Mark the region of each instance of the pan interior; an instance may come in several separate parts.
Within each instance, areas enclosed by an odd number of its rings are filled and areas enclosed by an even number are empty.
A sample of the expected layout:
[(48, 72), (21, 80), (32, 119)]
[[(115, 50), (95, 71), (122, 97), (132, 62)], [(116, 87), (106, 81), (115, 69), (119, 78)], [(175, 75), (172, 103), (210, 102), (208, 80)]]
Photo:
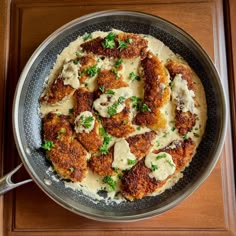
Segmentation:
[[(97, 219), (124, 219), (129, 220), (161, 213), (166, 210), (170, 209), (192, 192), (206, 176), (213, 167), (217, 159), (217, 153), (220, 148), (224, 123), (224, 100), (218, 75), (213, 65), (196, 43), (191, 38), (171, 24), (159, 18), (139, 13), (125, 12), (107, 12), (99, 15), (95, 14), (85, 19), (75, 21), (56, 33), (56, 37), (50, 38), (38, 50), (37, 57), (31, 59), (31, 61), (25, 69), (26, 73), (21, 78), (22, 87), (17, 92), (19, 95), (18, 108), (17, 106), (18, 115), (14, 125), (20, 136), (16, 141), (20, 150), (22, 159), (31, 175), (39, 186), (51, 197), (63, 206), (76, 212)], [(56, 60), (57, 56), (69, 43), (85, 33), (99, 30), (108, 31), (113, 28), (134, 33), (150, 34), (160, 40), (165, 44), (173, 51), (181, 55), (185, 59), (198, 75), (202, 82), (206, 92), (208, 111), (208, 117), (205, 134), (194, 158), (189, 167), (185, 170), (183, 178), (171, 189), (167, 190), (162, 194), (158, 196), (146, 198), (132, 202), (124, 202), (120, 204), (112, 203), (107, 205), (104, 201), (97, 202), (79, 191), (74, 191), (69, 188), (65, 188), (63, 181), (52, 181), (52, 185), (46, 185), (44, 180), (51, 178), (46, 172), (49, 167), (48, 163), (45, 159), (45, 155), (40, 148), (42, 141), (42, 128), (41, 119), (38, 112), (39, 102), (39, 98), (42, 92), (45, 79), (49, 74)]]

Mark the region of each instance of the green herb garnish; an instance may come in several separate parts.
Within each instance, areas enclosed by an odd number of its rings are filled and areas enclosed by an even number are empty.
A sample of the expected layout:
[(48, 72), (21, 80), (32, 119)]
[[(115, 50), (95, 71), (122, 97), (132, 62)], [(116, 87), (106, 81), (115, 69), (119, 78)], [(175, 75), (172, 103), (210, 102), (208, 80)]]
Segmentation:
[(126, 99), (124, 96), (120, 96), (118, 99), (118, 103), (120, 103), (120, 104), (124, 102)]
[(104, 128), (99, 128), (99, 131), (100, 133), (103, 138), (103, 144), (104, 145), (100, 146), (99, 150), (102, 155), (105, 155), (109, 152), (108, 147), (109, 143), (111, 140), (112, 139), (111, 136), (109, 136)]
[(123, 62), (123, 60), (121, 59), (119, 59), (115, 61), (114, 67), (117, 69)]
[(105, 90), (104, 85), (101, 85), (99, 88), (99, 89), (103, 94), (104, 92), (104, 88)]
[(44, 140), (44, 145), (43, 143), (41, 147), (45, 150), (50, 151), (52, 147), (54, 147), (55, 146), (53, 142), (53, 141), (48, 140)]
[(75, 109), (71, 108), (68, 110), (69, 114), (73, 114), (74, 110)]
[(188, 138), (186, 133), (183, 137), (183, 140), (187, 140)]
[(131, 44), (133, 40), (130, 38), (125, 41), (124, 41), (118, 39), (118, 45), (119, 43), (118, 49), (120, 49), (120, 51), (128, 47), (128, 44)]
[(151, 110), (148, 106), (147, 104), (143, 103), (142, 108), (141, 106), (141, 111), (144, 112), (151, 112)]
[(115, 75), (115, 79), (118, 80), (119, 78), (119, 76), (117, 70), (114, 68), (111, 69), (111, 70)]
[(115, 42), (114, 40), (116, 36), (113, 32), (110, 32), (104, 39), (103, 43), (102, 41), (102, 45), (104, 48), (108, 48), (113, 49), (115, 46)]
[(96, 65), (92, 66), (90, 68), (86, 69), (85, 69), (80, 73), (82, 74), (86, 74), (90, 76), (91, 77), (95, 76), (96, 74), (100, 72), (100, 68), (96, 67), (98, 66)]
[(173, 163), (172, 164), (170, 160), (166, 160), (166, 161), (171, 167), (175, 167), (175, 165)]
[(69, 168), (70, 172), (74, 172), (74, 168), (72, 167)]
[(103, 179), (103, 183), (108, 184), (112, 191), (113, 189), (113, 192), (116, 188), (116, 181), (110, 176), (105, 176)]
[(135, 96), (132, 96), (130, 99), (132, 103), (132, 107), (136, 109), (138, 111), (140, 108), (140, 104), (142, 100), (142, 99)]
[(158, 169), (158, 166), (153, 164), (154, 163), (151, 163), (151, 167), (152, 171), (154, 171)]
[(136, 75), (134, 72), (130, 72), (129, 77), (132, 81), (135, 80), (140, 81), (140, 76)]
[(105, 92), (107, 94), (114, 95), (115, 93), (113, 90), (109, 89)]
[(163, 158), (166, 158), (167, 157), (166, 153), (162, 153), (164, 154), (160, 154), (156, 156), (156, 159), (159, 160)]
[(139, 132), (141, 130), (141, 126), (138, 126), (137, 129)]
[(76, 59), (72, 61), (74, 62), (73, 63), (77, 65), (79, 62), (79, 61), (80, 60)]
[(199, 138), (201, 136), (199, 134), (194, 132), (193, 134), (194, 136)]
[(92, 34), (90, 33), (86, 33), (84, 37), (83, 36), (83, 40), (84, 42), (88, 40), (88, 39), (92, 39)]
[(137, 160), (128, 159), (128, 165), (135, 165), (137, 162)]
[(124, 125), (127, 124), (127, 120), (123, 120), (122, 122)]

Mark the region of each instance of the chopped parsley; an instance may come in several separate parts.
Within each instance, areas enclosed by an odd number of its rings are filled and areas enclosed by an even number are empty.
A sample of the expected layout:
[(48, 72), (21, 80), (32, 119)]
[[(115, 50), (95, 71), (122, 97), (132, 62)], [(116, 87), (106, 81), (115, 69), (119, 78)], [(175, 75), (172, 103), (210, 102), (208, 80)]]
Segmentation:
[(116, 102), (115, 103), (107, 108), (107, 111), (110, 117), (115, 116), (113, 115), (117, 114), (117, 109), (119, 104), (120, 103)]
[(141, 130), (141, 126), (138, 126), (137, 129), (139, 132)]
[(95, 76), (96, 74), (100, 72), (100, 68), (96, 67), (98, 66), (96, 65), (92, 66), (90, 68), (86, 69), (85, 69), (80, 73), (85, 74), (86, 74), (90, 76), (91, 77)]
[(80, 60), (76, 59), (72, 61), (74, 62), (73, 63), (76, 65), (80, 62), (78, 61)]
[(130, 72), (129, 77), (132, 81), (135, 80), (140, 81), (140, 76), (136, 75), (134, 72)]
[(175, 167), (175, 165), (173, 163), (172, 164), (170, 160), (166, 160), (166, 161), (171, 167)]
[(55, 138), (60, 139), (61, 135), (62, 134), (66, 132), (65, 128), (61, 128), (58, 133), (57, 137)]
[(108, 184), (111, 190), (114, 191), (115, 191), (116, 187), (116, 181), (110, 176), (105, 176), (103, 179), (103, 183)]
[(118, 173), (117, 177), (120, 179), (121, 179), (123, 174), (121, 173), (122, 172)]
[(109, 89), (105, 92), (107, 94), (114, 95), (115, 93), (113, 90)]
[(74, 168), (72, 167), (69, 168), (70, 172), (74, 172)]
[(84, 117), (83, 115), (82, 115), (79, 120), (80, 120), (80, 124), (79, 122), (78, 126), (82, 126), (87, 129), (91, 128), (92, 124), (93, 120), (94, 122), (94, 117), (93, 116), (89, 116), (85, 118)]
[(71, 108), (68, 110), (69, 114), (73, 114), (74, 110), (75, 109)]
[(186, 133), (183, 137), (183, 140), (187, 140), (188, 138)]
[(156, 144), (156, 146), (159, 147), (160, 145), (160, 143), (157, 139)]
[(103, 138), (103, 144), (104, 145), (100, 146), (99, 150), (102, 155), (106, 155), (108, 152), (108, 147), (109, 143), (111, 140), (112, 139), (111, 136), (109, 136), (104, 128), (99, 128), (99, 131), (100, 133)]
[(111, 69), (111, 70), (115, 75), (115, 79), (118, 80), (119, 78), (119, 76), (117, 70), (114, 68)]
[(124, 125), (127, 124), (127, 120), (123, 120), (122, 122)]
[(99, 89), (103, 94), (105, 89), (104, 86), (105, 85), (101, 85), (99, 88)]
[(164, 154), (160, 154), (156, 156), (156, 159), (159, 160), (163, 158), (166, 158), (167, 157), (166, 153), (162, 153)]
[(117, 173), (118, 172), (118, 168), (117, 167), (113, 167), (113, 170)]
[(81, 53), (77, 52), (74, 54), (78, 57), (81, 55), (79, 54)]
[(199, 134), (194, 132), (193, 134), (194, 136), (199, 138), (201, 136)]
[(88, 40), (88, 39), (92, 39), (92, 34), (90, 33), (86, 33), (84, 37), (83, 36), (83, 40), (84, 42)]
[(172, 89), (174, 86), (174, 81), (172, 81), (169, 83), (169, 87)]
[(164, 135), (161, 137), (166, 138), (169, 133), (170, 132), (164, 132)]
[(143, 103), (142, 108), (141, 106), (141, 111), (144, 112), (151, 112), (151, 110), (148, 106), (147, 104)]
[(141, 98), (134, 96), (133, 95), (130, 99), (132, 103), (132, 107), (136, 109), (138, 111), (140, 108), (140, 104), (142, 100)]
[(85, 87), (88, 87), (88, 83), (85, 83)]
[(53, 141), (48, 140), (44, 140), (44, 145), (43, 143), (41, 147), (45, 150), (50, 151), (52, 147), (54, 147), (55, 146), (53, 142)]
[(176, 128), (174, 127), (173, 127), (170, 129), (174, 132)]
[(124, 102), (126, 99), (124, 96), (120, 96), (118, 99), (118, 103), (120, 103), (120, 104)]
[(151, 163), (151, 167), (152, 171), (154, 171), (158, 169), (158, 166), (153, 164), (154, 163)]
[(123, 62), (123, 60), (121, 59), (119, 59), (115, 61), (114, 67), (117, 69)]
[(129, 43), (130, 44), (131, 44), (133, 40), (130, 38), (125, 41), (119, 40), (118, 38), (118, 45), (119, 43), (118, 49), (120, 49), (120, 51), (127, 48)]
[(102, 45), (104, 48), (108, 48), (113, 49), (115, 47), (115, 43), (114, 38), (115, 40), (116, 36), (113, 32), (110, 32), (104, 39), (103, 43), (102, 41)]
[(137, 160), (128, 159), (128, 165), (135, 165), (137, 162)]

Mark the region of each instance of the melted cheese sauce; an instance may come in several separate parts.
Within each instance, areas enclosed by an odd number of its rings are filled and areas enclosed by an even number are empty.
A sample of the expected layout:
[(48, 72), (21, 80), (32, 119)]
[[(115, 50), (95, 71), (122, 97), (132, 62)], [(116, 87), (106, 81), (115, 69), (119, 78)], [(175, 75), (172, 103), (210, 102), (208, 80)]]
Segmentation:
[[(160, 169), (151, 172), (151, 177), (161, 180), (166, 178), (170, 175), (172, 175), (163, 186), (150, 195), (153, 196), (159, 194), (172, 187), (184, 175), (181, 173), (174, 173), (175, 167), (171, 156), (168, 153), (166, 159), (156, 159), (157, 154), (151, 152), (164, 147), (174, 140), (182, 140), (182, 138), (178, 133), (174, 126), (175, 110), (175, 106), (178, 105), (176, 96), (172, 94), (173, 98), (161, 110), (167, 120), (167, 126), (164, 131), (156, 133), (156, 137), (153, 142), (153, 146), (145, 159), (145, 163), (148, 168), (152, 168), (152, 164), (157, 165)], [(133, 96), (143, 99), (144, 93), (144, 83), (142, 79), (140, 81), (130, 78), (130, 72), (138, 76), (142, 76), (142, 69), (140, 69), (140, 57), (133, 59), (124, 59), (122, 64), (123, 68), (119, 73), (129, 85), (128, 92), (126, 87), (119, 90), (112, 89), (117, 93), (112, 100), (107, 100), (108, 94), (103, 94), (93, 103), (94, 107), (102, 117), (109, 117), (107, 111), (107, 107), (112, 105), (117, 102), (119, 97), (124, 95), (124, 90), (126, 91), (125, 96), (126, 99)], [(120, 180), (117, 175), (111, 178), (115, 181), (117, 187), (115, 191), (108, 191), (106, 199), (98, 193), (108, 188), (108, 184), (103, 183), (103, 177), (97, 175), (89, 170), (86, 178), (80, 183), (65, 182), (65, 186), (77, 190), (81, 190), (85, 194), (89, 196), (97, 202), (102, 199), (108, 203), (112, 201), (120, 202), (125, 200), (122, 196), (118, 194), (120, 190), (119, 188)], [(195, 86), (195, 99), (200, 105), (200, 107), (195, 107), (194, 112), (198, 118), (192, 132), (188, 132), (188, 136), (195, 142), (197, 147), (200, 142), (205, 129), (207, 114), (207, 108), (204, 89), (199, 78), (194, 74), (193, 79)], [(48, 77), (45, 81), (45, 87), (48, 87), (60, 74), (62, 71), (67, 69), (62, 66), (75, 57), (76, 51), (83, 55), (85, 54), (81, 50), (80, 46), (83, 42), (83, 35), (66, 47), (58, 57), (56, 62)], [(128, 164), (128, 159), (135, 160), (136, 158), (130, 151), (128, 143), (123, 139), (119, 139), (112, 137), (109, 147), (114, 144), (114, 160), (111, 167), (123, 169), (128, 169), (133, 166)], [(152, 51), (165, 64), (169, 59), (180, 60), (179, 56), (175, 54), (165, 45), (159, 40), (149, 35), (142, 35), (148, 42), (148, 49)], [(75, 106), (71, 95), (57, 104), (51, 106), (44, 104), (40, 104), (39, 112), (42, 117), (49, 112), (56, 112), (62, 114), (69, 115), (69, 110)], [(102, 60), (96, 55), (97, 66), (102, 69), (113, 69), (116, 58), (106, 58)], [(96, 81), (96, 76), (85, 80), (86, 86), (90, 91), (94, 91), (98, 89)], [(192, 110), (192, 102), (194, 95), (190, 91), (190, 94), (185, 94), (185, 109)], [(151, 131), (149, 128), (142, 128), (135, 125), (136, 129), (130, 136)], [(66, 83), (70, 84), (74, 88), (85, 85), (73, 84), (73, 72), (70, 72)], [(181, 76), (177, 75), (175, 79), (177, 87), (182, 89), (185, 85), (181, 80)], [(106, 32), (97, 31), (92, 33), (93, 38), (107, 36)], [(136, 112), (131, 103), (131, 118), (135, 116)], [(117, 112), (121, 112), (125, 105), (121, 103), (117, 108)], [(122, 31), (113, 30), (114, 33), (119, 33)], [(174, 89), (174, 93), (179, 91)], [(102, 106), (102, 102), (107, 105)], [(71, 64), (74, 69), (76, 67)], [(172, 147), (175, 148), (175, 143)]]

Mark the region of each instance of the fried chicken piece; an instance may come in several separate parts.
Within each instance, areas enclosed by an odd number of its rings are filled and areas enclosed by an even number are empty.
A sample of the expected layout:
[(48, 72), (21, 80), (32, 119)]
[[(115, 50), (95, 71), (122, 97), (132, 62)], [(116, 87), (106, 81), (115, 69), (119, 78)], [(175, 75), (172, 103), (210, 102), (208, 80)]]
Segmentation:
[(141, 61), (141, 65), (143, 69), (144, 75), (143, 74), (144, 82), (144, 95), (143, 106), (148, 106), (149, 110), (140, 111), (137, 115), (134, 120), (135, 124), (148, 127), (155, 130), (164, 129), (166, 126), (166, 120), (163, 114), (161, 113), (160, 108), (168, 102), (170, 98), (170, 91), (168, 85), (168, 80), (166, 71), (164, 66), (160, 60), (156, 56), (149, 51), (147, 57)]
[[(121, 179), (121, 188), (123, 196), (129, 200), (140, 199), (156, 191), (164, 185), (171, 176), (166, 179), (162, 181), (158, 181), (154, 178), (152, 178), (148, 175), (152, 172), (148, 167), (145, 166), (145, 160), (141, 159), (136, 165), (129, 170), (125, 172)], [(165, 152), (169, 153), (172, 157), (176, 167), (175, 174), (181, 171), (188, 166), (192, 158), (193, 153), (195, 149), (195, 145), (190, 138), (184, 141), (180, 140), (172, 142), (166, 147), (162, 149), (155, 151), (156, 154), (160, 152)]]
[(126, 137), (135, 130), (131, 123), (129, 115), (130, 111), (130, 102), (128, 98), (125, 102), (125, 108), (119, 113), (109, 118), (102, 118), (102, 124), (103, 126), (109, 134), (118, 138)]
[(128, 137), (126, 140), (129, 144), (130, 150), (138, 159), (142, 159), (145, 155), (146, 156), (152, 146), (152, 141), (154, 140), (155, 136), (155, 132), (151, 131), (152, 132), (146, 132), (142, 134), (139, 134)]
[(121, 79), (123, 78), (120, 76), (117, 78), (116, 79), (116, 74), (110, 70), (102, 70), (98, 75), (97, 79), (97, 83), (99, 88), (103, 86), (105, 92), (108, 89), (117, 89), (123, 87), (128, 87), (128, 83), (127, 83)]
[[(146, 52), (147, 46), (147, 41), (142, 37), (136, 34), (128, 33), (119, 33), (114, 40), (115, 43), (114, 48), (105, 48), (103, 45), (105, 41), (105, 39), (101, 37), (96, 38), (81, 44), (82, 49), (87, 52), (91, 52), (97, 55), (100, 55), (110, 57), (130, 59), (135, 58), (139, 56), (144, 57)], [(120, 43), (124, 42), (127, 46), (123, 48), (119, 46), (119, 41)]]
[[(195, 90), (193, 80), (193, 73), (190, 67), (187, 65), (183, 63), (174, 61), (171, 61), (166, 64), (166, 68), (167, 68), (170, 74), (171, 78), (171, 80), (175, 80), (174, 79), (177, 74), (181, 74), (183, 79), (187, 81), (188, 89), (193, 91)], [(181, 111), (176, 108), (175, 113), (176, 113), (175, 118), (175, 125), (178, 130), (179, 134), (184, 135), (191, 131), (194, 126), (195, 126), (196, 122), (196, 114), (194, 114), (188, 111), (186, 112)]]
[(113, 148), (110, 148), (110, 149), (108, 153), (109, 154), (96, 156), (95, 155), (91, 157), (88, 164), (91, 170), (101, 176), (105, 176), (110, 175), (108, 176), (115, 175), (116, 175), (116, 173), (112, 167), (113, 157)]
[(95, 57), (91, 55), (85, 55), (87, 56), (82, 56), (77, 58), (79, 65), (80, 63), (79, 74), (81, 74), (80, 78), (79, 79), (81, 83), (84, 83), (85, 81), (89, 76), (87, 73), (84, 72), (88, 69), (89, 69), (97, 64), (96, 61)]
[[(93, 114), (93, 116), (95, 120), (95, 124), (93, 129), (88, 133), (84, 132), (80, 133), (76, 133), (76, 135), (78, 139), (86, 149), (88, 151), (92, 153), (94, 153), (98, 151), (100, 146), (104, 143), (101, 136), (99, 132), (99, 123), (97, 120), (95, 115)], [(89, 91), (85, 88), (80, 88), (74, 92), (74, 98), (75, 103), (74, 110), (74, 120), (81, 112), (88, 111), (93, 112), (92, 108), (93, 102), (93, 93)]]
[(155, 190), (163, 185), (166, 181), (158, 181), (154, 178), (152, 178), (148, 175), (152, 172), (151, 171), (148, 167), (145, 166), (144, 159), (141, 159), (136, 165), (129, 170), (124, 173), (121, 179), (121, 191), (123, 196), (129, 200), (132, 201), (136, 199), (140, 199), (155, 191)]
[(87, 153), (83, 147), (77, 140), (73, 138), (73, 132), (70, 124), (66, 116), (63, 115), (59, 116), (54, 113), (50, 113), (43, 119), (43, 126), (44, 138), (45, 142), (47, 141), (51, 141), (53, 145), (50, 149), (46, 151), (46, 155), (51, 161), (55, 169), (59, 175), (66, 179), (70, 179), (71, 181), (75, 182), (79, 181), (80, 182), (86, 177), (87, 171), (87, 159), (86, 161)]
[(51, 84), (51, 85), (44, 96), (40, 98), (40, 102), (45, 102), (51, 105), (52, 105), (61, 101), (68, 96), (74, 91), (74, 88), (69, 85), (64, 85), (63, 78), (59, 77)]

